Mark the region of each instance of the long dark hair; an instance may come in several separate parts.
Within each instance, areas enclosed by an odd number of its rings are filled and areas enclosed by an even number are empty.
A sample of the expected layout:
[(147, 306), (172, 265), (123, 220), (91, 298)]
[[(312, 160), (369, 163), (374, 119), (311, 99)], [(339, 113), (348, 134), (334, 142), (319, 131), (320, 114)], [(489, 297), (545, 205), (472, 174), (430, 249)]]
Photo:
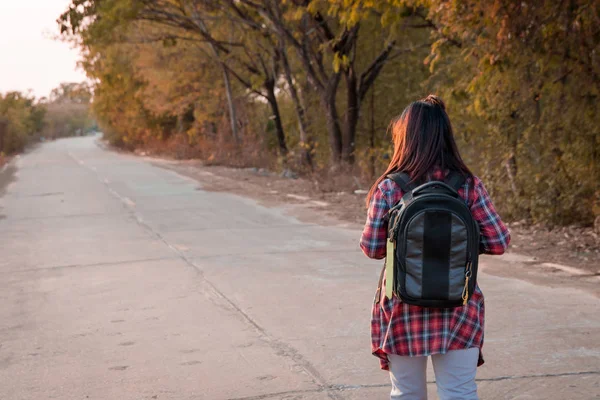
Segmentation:
[(440, 98), (434, 95), (430, 95), (425, 98), (410, 104), (399, 117), (393, 118), (388, 129), (391, 130), (394, 147), (394, 154), (386, 171), (373, 185), (367, 197), (367, 208), (379, 184), (388, 176), (388, 174), (399, 171), (407, 173), (413, 182), (418, 182), (426, 178), (428, 174), (437, 168), (459, 172), (468, 176), (472, 175), (462, 159), (455, 141), (451, 124), (443, 102)]

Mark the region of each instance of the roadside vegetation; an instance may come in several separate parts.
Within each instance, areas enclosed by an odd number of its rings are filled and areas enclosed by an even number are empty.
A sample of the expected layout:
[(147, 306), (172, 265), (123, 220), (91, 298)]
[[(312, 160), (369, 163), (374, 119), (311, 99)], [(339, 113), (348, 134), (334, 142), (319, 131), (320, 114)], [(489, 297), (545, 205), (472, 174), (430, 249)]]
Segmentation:
[(26, 146), (36, 141), (83, 134), (95, 128), (95, 123), (90, 113), (89, 106), (91, 99), (90, 87), (83, 83), (63, 83), (57, 88), (53, 90), (49, 98), (36, 99), (31, 93), (15, 92), (0, 93), (0, 166), (6, 161), (7, 157), (23, 151)]
[(0, 156), (3, 157), (23, 150), (26, 145), (43, 129), (43, 122), (46, 111), (45, 107), (41, 104), (32, 96), (19, 92), (10, 92), (3, 94), (0, 93)]
[(179, 158), (199, 158), (205, 162), (283, 170), (344, 184), (353, 189), (364, 189), (389, 161), (391, 148), (386, 126), (409, 102), (434, 92), (446, 100), (463, 155), (476, 173), (486, 181), (498, 206), (509, 219), (550, 225), (591, 225), (600, 217), (600, 115), (597, 111), (600, 92), (600, 0), (536, 1), (506, 0), (488, 1), (378, 0), (74, 0), (58, 20), (63, 36), (82, 47), (82, 64), (93, 84), (92, 110), (110, 143), (128, 150), (141, 148), (169, 153)]

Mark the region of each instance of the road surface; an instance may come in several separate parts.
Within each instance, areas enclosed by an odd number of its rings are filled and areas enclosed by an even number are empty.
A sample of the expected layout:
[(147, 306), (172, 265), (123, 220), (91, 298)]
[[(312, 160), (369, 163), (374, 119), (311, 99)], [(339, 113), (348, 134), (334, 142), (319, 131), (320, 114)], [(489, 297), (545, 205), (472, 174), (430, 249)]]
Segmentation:
[[(385, 399), (388, 393), (388, 375), (378, 369), (377, 359), (370, 355), (369, 315), (380, 263), (365, 259), (357, 246), (360, 230), (302, 223), (281, 208), (266, 208), (241, 196), (205, 191), (201, 183), (133, 156), (114, 153), (99, 147), (96, 136), (47, 142), (13, 161), (0, 175), (0, 400), (83, 399), (238, 399)], [(478, 372), (480, 395), (484, 400), (501, 399), (587, 400), (600, 398), (600, 302), (597, 296), (572, 286), (531, 283), (517, 277), (499, 277), (483, 271), (479, 282), (486, 296), (487, 318), (484, 366)], [(484, 266), (519, 266), (508, 259), (484, 259)], [(435, 383), (429, 383), (431, 398), (435, 398)]]

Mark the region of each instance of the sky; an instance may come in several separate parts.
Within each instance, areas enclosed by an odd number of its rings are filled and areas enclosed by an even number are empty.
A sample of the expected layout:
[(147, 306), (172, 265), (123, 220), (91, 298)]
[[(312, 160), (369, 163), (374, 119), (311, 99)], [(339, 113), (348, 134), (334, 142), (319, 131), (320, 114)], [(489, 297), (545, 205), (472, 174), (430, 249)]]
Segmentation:
[(21, 91), (31, 90), (36, 97), (48, 96), (51, 90), (56, 87), (62, 82), (80, 82), (86, 79), (84, 72), (76, 66), (79, 56), (79, 52), (66, 43), (53, 39), (59, 33), (58, 26), (55, 21), (62, 12), (67, 9), (70, 0), (0, 0), (0, 92), (16, 90)]

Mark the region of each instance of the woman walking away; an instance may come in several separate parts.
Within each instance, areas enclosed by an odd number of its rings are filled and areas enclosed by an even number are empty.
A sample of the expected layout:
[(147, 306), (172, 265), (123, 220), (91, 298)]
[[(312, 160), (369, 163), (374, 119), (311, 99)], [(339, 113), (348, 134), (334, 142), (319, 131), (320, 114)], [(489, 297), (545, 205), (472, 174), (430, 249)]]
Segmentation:
[(479, 254), (503, 254), (509, 244), (510, 234), (498, 215), (482, 182), (470, 172), (459, 154), (445, 106), (440, 98), (432, 95), (412, 103), (390, 125), (393, 137), (394, 155), (385, 173), (375, 182), (367, 198), (368, 214), (360, 245), (364, 253), (370, 258), (386, 260), (373, 306), (371, 328), (373, 354), (380, 359), (381, 368), (390, 371), (392, 400), (427, 400), (426, 369), (427, 357), (431, 356), (440, 400), (478, 400), (475, 378), (477, 366), (483, 364), (482, 350), (484, 333), (484, 297), (477, 284), (477, 262)]

